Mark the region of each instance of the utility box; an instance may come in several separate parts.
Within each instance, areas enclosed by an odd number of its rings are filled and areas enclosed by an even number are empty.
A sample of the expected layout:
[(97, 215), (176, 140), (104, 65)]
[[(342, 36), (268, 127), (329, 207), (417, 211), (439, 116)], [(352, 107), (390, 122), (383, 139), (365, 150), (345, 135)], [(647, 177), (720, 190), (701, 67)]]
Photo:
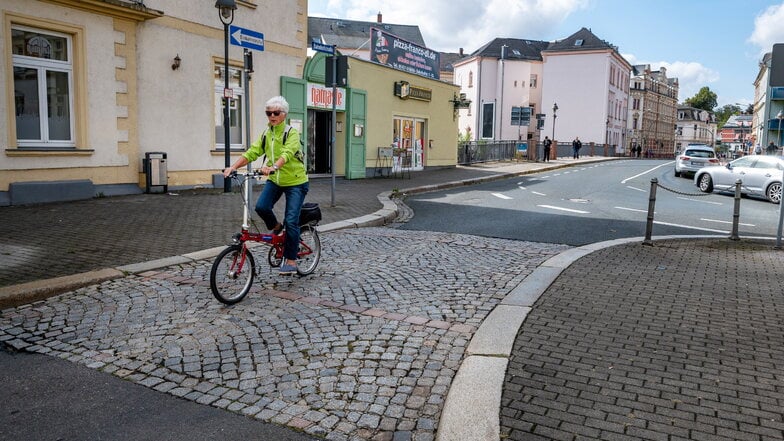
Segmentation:
[(166, 194), (168, 186), (167, 165), (167, 154), (163, 152), (147, 152), (143, 161), (143, 167), (146, 178), (146, 193), (151, 193), (152, 187), (162, 187), (162, 192)]

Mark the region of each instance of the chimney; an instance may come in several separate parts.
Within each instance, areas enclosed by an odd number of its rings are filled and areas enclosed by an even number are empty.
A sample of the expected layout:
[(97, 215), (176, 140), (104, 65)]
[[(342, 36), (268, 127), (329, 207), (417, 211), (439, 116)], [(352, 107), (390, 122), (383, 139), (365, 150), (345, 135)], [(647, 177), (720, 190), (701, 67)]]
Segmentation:
[(464, 56), (464, 51), (462, 47), (460, 48), (459, 49), (459, 56), (462, 57)]
[(377, 21), (378, 23), (382, 23), (382, 13), (379, 11), (377, 15)]

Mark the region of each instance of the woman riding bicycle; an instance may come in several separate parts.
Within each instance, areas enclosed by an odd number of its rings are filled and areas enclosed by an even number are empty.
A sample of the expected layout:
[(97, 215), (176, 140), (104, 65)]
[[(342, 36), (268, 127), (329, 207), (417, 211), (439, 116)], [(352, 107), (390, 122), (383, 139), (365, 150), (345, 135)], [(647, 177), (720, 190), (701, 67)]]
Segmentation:
[[(306, 195), (309, 189), (308, 177), (300, 148), (300, 135), (297, 130), (284, 124), (290, 106), (284, 97), (278, 95), (268, 100), (264, 107), (269, 121), (268, 127), (241, 157), (230, 167), (224, 170), (224, 178), (265, 154), (267, 158), (259, 171), (268, 178), (254, 208), (269, 230), (278, 235), (285, 227), (286, 233), (283, 256), (285, 260), (280, 267), (279, 273), (284, 276), (297, 273), (296, 259), (299, 247), (300, 237), (299, 215)], [(285, 194), (286, 198), (285, 214), (283, 224), (279, 223), (273, 211), (274, 204)]]

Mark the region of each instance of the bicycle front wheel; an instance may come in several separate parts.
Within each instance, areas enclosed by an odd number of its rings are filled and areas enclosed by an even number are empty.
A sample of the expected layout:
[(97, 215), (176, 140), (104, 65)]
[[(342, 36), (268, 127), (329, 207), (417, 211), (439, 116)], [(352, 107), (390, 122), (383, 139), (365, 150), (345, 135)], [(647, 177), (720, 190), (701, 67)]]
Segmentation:
[(234, 304), (242, 300), (250, 290), (255, 276), (255, 262), (252, 253), (239, 243), (238, 245), (231, 245), (219, 253), (212, 266), (210, 274), (210, 284), (211, 290), (216, 299), (225, 304), (229, 305)]
[(297, 273), (302, 276), (311, 274), (316, 268), (319, 262), (321, 253), (321, 246), (319, 236), (315, 226), (309, 225), (302, 225), (300, 232), (300, 242), (297, 265)]

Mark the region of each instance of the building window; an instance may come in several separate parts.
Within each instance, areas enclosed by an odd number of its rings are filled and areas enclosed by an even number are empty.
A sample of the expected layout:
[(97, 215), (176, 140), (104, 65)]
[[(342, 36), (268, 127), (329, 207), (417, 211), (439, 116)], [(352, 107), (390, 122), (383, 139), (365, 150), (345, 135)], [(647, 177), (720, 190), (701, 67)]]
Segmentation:
[(19, 26), (15, 26), (11, 28), (15, 125), (17, 142), (18, 147), (57, 148), (74, 148), (74, 93), (72, 39), (70, 35)]
[(473, 87), (473, 72), (471, 71), (469, 71), (468, 82), (468, 87), (471, 88)]
[(481, 138), (486, 139), (490, 139), (494, 138), (494, 107), (495, 103), (492, 102), (488, 103), (483, 103), (482, 108), (482, 113), (481, 120), (482, 118)]
[[(229, 83), (231, 91), (231, 97), (228, 99), (229, 103), (229, 124), (231, 147), (233, 149), (242, 149), (244, 145), (243, 114), (244, 91), (242, 87), (242, 70), (238, 68), (229, 67)], [(215, 141), (216, 149), (220, 150), (224, 149), (225, 141), (225, 136), (223, 120), (224, 116), (224, 96), (225, 80), (223, 74), (224, 69), (223, 62), (214, 66), (215, 124)]]
[(531, 74), (530, 77), (530, 87), (533, 88), (537, 88), (537, 82), (538, 76), (535, 74)]
[(635, 110), (639, 110), (640, 108), (640, 99), (638, 98), (634, 98), (633, 100), (633, 104), (632, 109)]

